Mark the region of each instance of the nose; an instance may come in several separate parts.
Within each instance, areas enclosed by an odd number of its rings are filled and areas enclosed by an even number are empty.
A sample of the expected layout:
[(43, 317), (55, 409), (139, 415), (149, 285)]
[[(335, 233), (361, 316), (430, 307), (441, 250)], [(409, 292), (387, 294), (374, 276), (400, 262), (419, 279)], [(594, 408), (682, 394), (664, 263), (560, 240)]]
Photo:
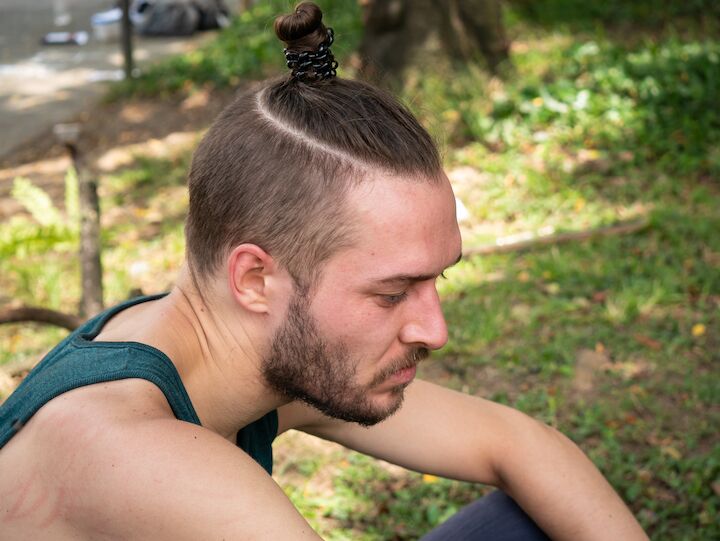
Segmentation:
[(438, 349), (444, 346), (448, 340), (448, 331), (444, 316), (441, 308), (439, 296), (434, 282), (429, 281), (418, 288), (417, 303), (407, 303), (407, 321), (401, 330), (400, 339), (403, 343), (410, 345), (421, 345), (432, 350)]

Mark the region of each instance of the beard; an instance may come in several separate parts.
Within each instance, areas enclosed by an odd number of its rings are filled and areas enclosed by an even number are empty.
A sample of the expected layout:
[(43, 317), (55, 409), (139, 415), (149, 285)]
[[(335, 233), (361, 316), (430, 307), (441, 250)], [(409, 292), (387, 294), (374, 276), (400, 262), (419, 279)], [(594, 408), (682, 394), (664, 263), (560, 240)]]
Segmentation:
[(426, 348), (413, 348), (404, 356), (393, 360), (366, 385), (356, 384), (358, 360), (353, 358), (343, 342), (332, 343), (323, 337), (309, 311), (309, 300), (306, 294), (296, 293), (290, 303), (286, 320), (276, 334), (272, 343), (270, 355), (263, 361), (262, 372), (267, 383), (272, 389), (290, 399), (304, 402), (330, 417), (370, 427), (385, 419), (397, 411), (402, 405), (406, 383), (390, 389), (392, 402), (383, 406), (377, 405), (370, 398), (370, 390), (400, 370), (415, 366), (430, 354)]

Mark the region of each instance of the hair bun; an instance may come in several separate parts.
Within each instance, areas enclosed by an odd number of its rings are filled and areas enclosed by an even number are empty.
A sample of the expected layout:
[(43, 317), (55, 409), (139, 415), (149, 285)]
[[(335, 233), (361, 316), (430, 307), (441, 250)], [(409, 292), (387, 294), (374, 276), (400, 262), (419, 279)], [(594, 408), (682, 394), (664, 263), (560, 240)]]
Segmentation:
[(302, 2), (295, 9), (294, 13), (280, 16), (276, 18), (274, 25), (275, 32), (278, 38), (284, 42), (289, 50), (301, 52), (315, 50), (327, 37), (327, 29), (322, 23), (322, 12), (318, 6), (312, 2)]

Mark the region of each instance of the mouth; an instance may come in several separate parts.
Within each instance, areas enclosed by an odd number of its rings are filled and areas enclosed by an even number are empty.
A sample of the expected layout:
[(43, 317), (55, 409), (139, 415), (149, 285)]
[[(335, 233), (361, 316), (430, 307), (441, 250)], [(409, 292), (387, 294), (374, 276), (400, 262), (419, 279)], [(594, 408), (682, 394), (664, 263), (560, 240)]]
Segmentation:
[(372, 383), (371, 386), (386, 386), (399, 387), (408, 385), (415, 377), (418, 365), (421, 361), (429, 356), (429, 351), (424, 348), (419, 348), (412, 351), (402, 359), (398, 359), (394, 364), (379, 374)]
[(392, 382), (395, 385), (406, 385), (410, 383), (415, 377), (417, 369), (417, 364), (409, 367), (404, 368), (397, 371), (391, 375), (388, 381)]

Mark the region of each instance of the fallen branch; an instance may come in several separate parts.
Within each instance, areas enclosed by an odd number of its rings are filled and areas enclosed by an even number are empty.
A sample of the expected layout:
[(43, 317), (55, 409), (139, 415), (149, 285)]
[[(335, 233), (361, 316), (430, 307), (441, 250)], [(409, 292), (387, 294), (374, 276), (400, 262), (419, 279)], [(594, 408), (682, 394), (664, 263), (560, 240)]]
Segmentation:
[[(13, 306), (9, 307), (0, 308), (0, 324), (7, 323), (18, 323), (31, 322), (48, 324), (58, 326), (71, 331), (76, 329), (82, 323), (82, 319), (76, 315), (64, 313), (49, 309), (29, 306)], [(0, 373), (4, 374), (11, 378), (15, 376), (20, 376), (33, 368), (39, 359), (35, 358), (21, 358), (21, 359), (10, 362), (0, 367)]]
[[(499, 254), (533, 249), (539, 247), (586, 240), (604, 237), (636, 233), (648, 227), (650, 222), (645, 219), (639, 221), (627, 222), (605, 227), (589, 230), (544, 235), (526, 234), (498, 239), (495, 244), (486, 246), (465, 248), (463, 252), (463, 257), (482, 255)], [(514, 240), (519, 238), (523, 240)]]
[(49, 309), (29, 306), (21, 306), (17, 307), (10, 307), (0, 308), (0, 324), (7, 323), (34, 322), (48, 324), (58, 326), (72, 331), (79, 327), (82, 322), (81, 318), (72, 314), (68, 314)]

